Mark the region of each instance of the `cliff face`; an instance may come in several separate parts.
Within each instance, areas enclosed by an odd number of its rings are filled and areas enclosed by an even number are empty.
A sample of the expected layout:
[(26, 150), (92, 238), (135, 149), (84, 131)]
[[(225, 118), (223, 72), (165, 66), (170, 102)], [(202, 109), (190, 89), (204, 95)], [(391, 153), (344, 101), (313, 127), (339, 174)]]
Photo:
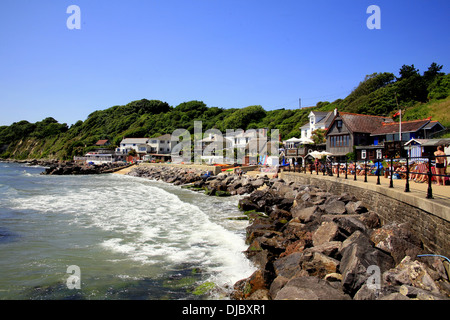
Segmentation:
[(49, 152), (50, 147), (55, 144), (55, 138), (50, 137), (50, 138), (39, 139), (37, 138), (27, 138), (21, 139), (12, 143), (8, 145), (3, 145), (3, 149), (0, 148), (1, 154), (3, 154), (3, 158), (7, 158), (19, 160), (32, 159), (60, 159), (58, 152)]

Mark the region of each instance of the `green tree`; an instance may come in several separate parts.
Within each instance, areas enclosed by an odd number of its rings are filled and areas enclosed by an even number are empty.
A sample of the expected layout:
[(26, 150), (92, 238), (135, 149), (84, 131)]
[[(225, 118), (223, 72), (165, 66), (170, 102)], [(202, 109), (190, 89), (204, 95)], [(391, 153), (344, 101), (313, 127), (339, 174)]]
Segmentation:
[(325, 137), (326, 130), (322, 129), (317, 129), (312, 132), (312, 134), (311, 138), (314, 142), (314, 144), (321, 144), (326, 142), (326, 135)]
[(444, 75), (445, 74), (439, 71), (441, 71), (443, 67), (442, 65), (437, 65), (434, 61), (430, 66), (427, 71), (425, 71), (423, 75), (424, 79), (427, 83), (427, 84), (431, 84), (435, 79), (436, 77), (440, 75)]
[(399, 80), (402, 80), (407, 79), (414, 76), (420, 75), (419, 72), (419, 70), (414, 67), (414, 64), (410, 65), (403, 65), (400, 70), (399, 72), (400, 76)]

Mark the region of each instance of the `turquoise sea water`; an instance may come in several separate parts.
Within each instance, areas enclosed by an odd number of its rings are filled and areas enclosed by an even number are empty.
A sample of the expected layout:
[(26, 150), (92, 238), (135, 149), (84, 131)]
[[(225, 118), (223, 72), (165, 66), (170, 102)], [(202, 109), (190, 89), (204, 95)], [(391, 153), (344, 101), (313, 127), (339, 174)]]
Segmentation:
[[(18, 164), (0, 163), (0, 299), (223, 299), (236, 281), (249, 276), (255, 269), (241, 252), (245, 250), (245, 229), (247, 221), (228, 220), (239, 215), (236, 197), (224, 198), (211, 197), (160, 182), (114, 174), (86, 176), (42, 176), (43, 167), (30, 167)], [(80, 271), (80, 288), (68, 289), (67, 282), (75, 276), (68, 266), (77, 266)], [(205, 283), (214, 283), (215, 289), (202, 296), (194, 290)]]

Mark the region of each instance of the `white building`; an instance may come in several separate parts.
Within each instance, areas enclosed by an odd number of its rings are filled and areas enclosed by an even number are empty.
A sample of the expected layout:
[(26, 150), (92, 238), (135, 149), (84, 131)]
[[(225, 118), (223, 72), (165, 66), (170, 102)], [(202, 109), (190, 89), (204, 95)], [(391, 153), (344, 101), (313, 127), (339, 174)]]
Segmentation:
[(121, 154), (128, 154), (131, 150), (135, 150), (138, 154), (146, 154), (150, 152), (151, 148), (149, 144), (149, 138), (124, 138), (121, 142), (119, 147), (117, 148), (116, 149), (116, 153)]
[(166, 134), (155, 138), (150, 138), (148, 143), (150, 147), (151, 148), (150, 153), (163, 154), (170, 154), (174, 145), (176, 145), (176, 143), (171, 142), (171, 136), (170, 134)]
[(300, 126), (301, 134), (301, 138), (303, 139), (307, 138), (311, 138), (312, 134), (312, 132), (318, 129), (327, 129), (333, 119), (335, 113), (333, 112), (327, 112), (311, 111), (309, 115), (308, 116), (309, 122), (301, 127)]

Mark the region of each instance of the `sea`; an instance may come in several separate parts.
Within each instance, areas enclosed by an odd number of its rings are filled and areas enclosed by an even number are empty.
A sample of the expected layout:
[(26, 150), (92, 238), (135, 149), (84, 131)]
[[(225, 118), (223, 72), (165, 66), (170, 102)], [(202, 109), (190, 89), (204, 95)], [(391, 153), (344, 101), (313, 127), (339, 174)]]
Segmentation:
[(238, 219), (243, 216), (237, 207), (239, 196), (222, 198), (209, 196), (162, 182), (124, 175), (111, 174), (76, 176), (57, 176), (41, 175), (45, 168), (13, 163), (0, 163), (0, 300), (195, 300), (228, 299), (235, 282), (251, 275), (256, 269), (245, 256), (245, 231), (248, 221)]

